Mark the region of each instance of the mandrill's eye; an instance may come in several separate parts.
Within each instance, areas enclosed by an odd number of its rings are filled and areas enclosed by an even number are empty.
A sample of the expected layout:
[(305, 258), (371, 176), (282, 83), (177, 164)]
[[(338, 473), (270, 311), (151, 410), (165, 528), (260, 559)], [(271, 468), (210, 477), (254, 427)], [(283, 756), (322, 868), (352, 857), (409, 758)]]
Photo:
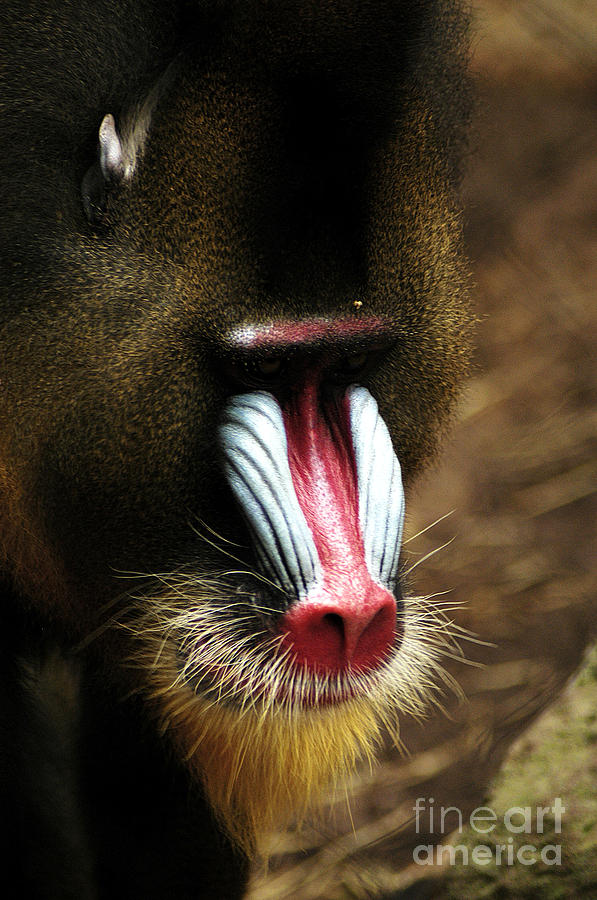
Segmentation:
[(344, 382), (349, 381), (366, 370), (371, 362), (372, 354), (363, 351), (348, 355), (337, 360), (330, 374), (333, 381)]
[(365, 347), (354, 347), (352, 352), (335, 358), (329, 371), (329, 380), (342, 384), (347, 384), (356, 379), (361, 383), (365, 382), (368, 377), (374, 373), (378, 366), (382, 364), (394, 346), (394, 341), (376, 342)]
[(240, 359), (228, 362), (225, 368), (226, 375), (236, 387), (249, 388), (259, 388), (270, 389), (277, 386), (286, 369), (286, 361), (280, 356), (272, 355), (260, 357)]
[(256, 374), (264, 379), (276, 378), (281, 372), (283, 363), (281, 358), (273, 356), (262, 359), (255, 362), (254, 367)]
[(359, 371), (365, 367), (369, 359), (369, 354), (365, 352), (359, 353), (346, 357), (343, 363), (345, 369), (351, 373)]

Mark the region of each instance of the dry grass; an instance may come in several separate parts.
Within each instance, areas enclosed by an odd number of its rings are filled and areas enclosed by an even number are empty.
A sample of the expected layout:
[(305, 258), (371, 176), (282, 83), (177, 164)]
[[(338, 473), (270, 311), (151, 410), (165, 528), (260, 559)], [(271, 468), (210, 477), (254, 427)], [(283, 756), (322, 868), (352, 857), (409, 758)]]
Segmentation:
[[(417, 569), (417, 591), (429, 593), (451, 589), (450, 600), (467, 602), (453, 617), (488, 643), (466, 645), (467, 656), (484, 664), (481, 669), (454, 662), (450, 669), (468, 695), (465, 704), (451, 703), (448, 716), (436, 715), (423, 725), (404, 723), (402, 736), (412, 755), (405, 760), (389, 747), (379, 767), (351, 785), (351, 819), (341, 801), (334, 817), (300, 838), (291, 833), (276, 836), (270, 873), (256, 875), (251, 900), (338, 900), (372, 898), (397, 889), (424, 873), (412, 867), (412, 847), (421, 841), (412, 820), (415, 797), (434, 797), (436, 805), (457, 805), (466, 813), (481, 803), (512, 742), (559, 693), (579, 665), (597, 627), (596, 521), (597, 517), (597, 2), (588, 0), (477, 0), (478, 25), (475, 62), (483, 87), (478, 148), (465, 189), (468, 246), (474, 265), (480, 316), (478, 368), (463, 406), (461, 423), (440, 467), (411, 499), (409, 528), (412, 535), (450, 509), (456, 511), (408, 546), (415, 558), (454, 538), (452, 545)], [(565, 876), (549, 894), (544, 881), (534, 884), (535, 871), (508, 871), (508, 884), (465, 869), (441, 888), (431, 886), (429, 896), (477, 897), (590, 896), (597, 867), (597, 829), (574, 789), (575, 783), (593, 784), (597, 758), (590, 717), (583, 707), (596, 682), (588, 675), (519, 744), (492, 802), (496, 805), (550, 802), (560, 789), (570, 795)], [(573, 721), (581, 695), (581, 730), (563, 726)], [(551, 781), (543, 777), (550, 766), (554, 771)]]

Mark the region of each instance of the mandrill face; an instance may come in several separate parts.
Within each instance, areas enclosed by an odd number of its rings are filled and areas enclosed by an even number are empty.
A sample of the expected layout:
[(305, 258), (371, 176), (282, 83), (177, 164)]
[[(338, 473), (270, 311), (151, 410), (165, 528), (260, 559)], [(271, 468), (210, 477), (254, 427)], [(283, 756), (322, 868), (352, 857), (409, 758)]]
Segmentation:
[(282, 14), (256, 6), (231, 19), (208, 47), (189, 38), (140, 99), (100, 110), (97, 158), (87, 159), (80, 192), (34, 231), (26, 250), (29, 275), (11, 287), (15, 312), (1, 326), (8, 357), (2, 365), (2, 497), (9, 512), (2, 537), (6, 566), (21, 594), (110, 670), (124, 692), (138, 691), (183, 760), (202, 780), (212, 808), (236, 841), (249, 849), (257, 833), (290, 813), (301, 816), (326, 786), (371, 752), (384, 726), (397, 733), (398, 713), (422, 713), (441, 651), (441, 625), (432, 609), (407, 595), (400, 556), (405, 511), (404, 488), (432, 454), (445, 428), (468, 364), (470, 326), (455, 188), (463, 25), (453, 3), (383, 3), (384, 34), (379, 34), (379, 4), (314, 11), (290, 2)]

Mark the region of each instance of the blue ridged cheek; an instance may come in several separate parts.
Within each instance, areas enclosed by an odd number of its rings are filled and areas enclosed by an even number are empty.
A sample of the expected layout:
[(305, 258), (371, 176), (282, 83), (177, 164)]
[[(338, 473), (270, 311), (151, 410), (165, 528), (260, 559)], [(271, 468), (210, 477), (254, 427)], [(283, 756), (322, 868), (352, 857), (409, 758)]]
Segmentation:
[[(234, 396), (226, 405), (219, 430), (219, 440), (226, 477), (250, 530), (258, 559), (264, 574), (281, 588), (301, 600), (322, 580), (322, 570), (314, 540), (297, 498), (288, 462), (288, 448), (282, 410), (274, 396), (264, 390)], [(366, 388), (352, 385), (348, 390), (349, 422), (357, 475), (358, 518), (367, 567), (372, 578), (391, 591), (395, 585), (403, 527), (405, 502), (399, 461), (394, 451), (388, 430), (380, 414), (375, 400)]]

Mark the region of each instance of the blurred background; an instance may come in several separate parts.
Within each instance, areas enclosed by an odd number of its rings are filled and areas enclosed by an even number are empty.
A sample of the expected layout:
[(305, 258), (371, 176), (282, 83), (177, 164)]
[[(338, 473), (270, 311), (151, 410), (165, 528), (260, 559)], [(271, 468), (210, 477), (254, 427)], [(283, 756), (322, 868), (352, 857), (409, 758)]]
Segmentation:
[[(256, 871), (250, 900), (342, 900), (388, 896), (415, 898), (597, 898), (597, 655), (590, 650), (597, 622), (597, 0), (476, 0), (473, 66), (480, 92), (464, 195), (466, 240), (474, 275), (474, 297), (479, 317), (477, 362), (450, 446), (410, 500), (408, 531), (413, 536), (445, 514), (450, 514), (406, 545), (413, 563), (423, 560), (410, 577), (417, 594), (444, 592), (453, 622), (481, 639), (460, 641), (465, 658), (482, 666), (450, 660), (447, 667), (462, 687), (467, 700), (446, 694), (446, 713), (436, 712), (425, 723), (403, 723), (402, 735), (409, 757), (388, 746), (377, 768), (363, 771), (350, 787), (350, 816), (344, 799), (316, 826), (299, 836), (292, 831), (271, 837), (269, 871)], [(414, 866), (413, 847), (445, 837), (416, 834), (413, 806), (417, 797), (434, 798), (435, 807), (457, 806), (466, 818), (477, 805), (488, 805), (499, 815), (512, 806), (550, 807), (558, 796), (565, 807), (560, 834), (549, 815), (542, 833), (517, 835), (498, 829), (490, 835), (456, 834), (453, 843), (486, 844), (511, 839), (536, 846), (557, 842), (562, 848), (562, 865)]]

